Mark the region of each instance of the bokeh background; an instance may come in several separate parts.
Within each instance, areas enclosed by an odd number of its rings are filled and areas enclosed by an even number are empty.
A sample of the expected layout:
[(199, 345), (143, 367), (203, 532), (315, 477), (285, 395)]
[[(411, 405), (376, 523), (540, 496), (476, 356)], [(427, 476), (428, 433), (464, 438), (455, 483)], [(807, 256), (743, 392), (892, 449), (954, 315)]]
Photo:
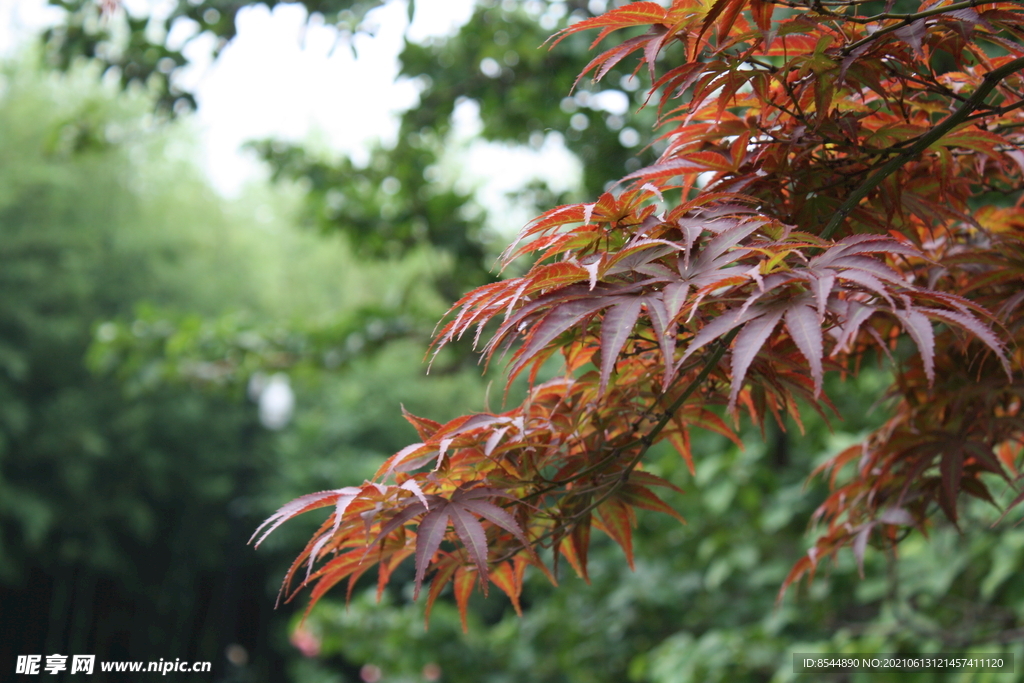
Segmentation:
[(829, 380), (836, 411), (825, 419), (810, 409), (763, 433), (744, 426), (744, 449), (712, 433), (695, 439), (696, 475), (669, 448), (653, 451), (648, 467), (687, 490), (671, 501), (689, 522), (641, 512), (634, 572), (608, 539), (596, 539), (588, 584), (563, 569), (558, 589), (529, 574), (521, 619), (499, 595), (475, 596), (466, 635), (447, 596), (435, 606), (428, 631), (411, 596), (411, 566), (377, 599), (374, 576), (324, 599), (303, 622), (305, 595), (275, 607), (283, 573), (325, 514), (286, 524), (256, 551), (246, 543), (260, 521), (296, 495), (361, 482), (388, 456), (416, 438), (401, 409), (439, 420), (503, 403), (500, 368), (483, 375), (468, 347), (446, 350), (427, 377), (422, 359), (433, 326), (456, 296), (497, 276), (490, 265), (517, 228), (538, 211), (591, 196), (658, 153), (642, 82), (625, 66), (569, 92), (588, 59), (586, 38), (574, 37), (551, 51), (537, 48), (555, 29), (609, 7), (607, 2), (407, 2), (249, 6), (211, 1), (128, 3), (104, 15), (95, 3), (6, 0), (0, 6), (0, 597), (0, 680), (12, 680), (17, 654), (95, 654), (99, 660), (210, 660), (214, 673), (179, 675), (180, 680), (275, 682), (667, 683), (793, 680), (793, 652), (1015, 653), (1017, 674), (833, 675), (835, 681), (1024, 681), (1024, 529), (981, 500), (966, 506), (960, 531), (937, 522), (928, 539), (909, 537), (894, 556), (869, 549), (862, 577), (849, 553), (776, 603), (781, 581), (814, 537), (808, 523), (828, 484), (807, 478), (816, 465), (885, 420), (889, 367), (883, 362), (854, 381)]

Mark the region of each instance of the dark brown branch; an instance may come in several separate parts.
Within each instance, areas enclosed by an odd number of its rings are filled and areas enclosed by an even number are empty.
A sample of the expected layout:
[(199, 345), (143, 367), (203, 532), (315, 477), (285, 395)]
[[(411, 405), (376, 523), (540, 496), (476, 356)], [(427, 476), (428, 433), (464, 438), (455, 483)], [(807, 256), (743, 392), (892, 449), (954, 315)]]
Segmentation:
[(983, 0), (968, 0), (968, 1), (930, 9), (914, 14), (905, 15), (885, 14), (864, 18), (843, 17), (848, 20), (868, 23), (886, 19), (902, 19), (898, 23), (885, 27), (858, 41), (845, 47), (841, 52), (844, 56), (848, 56), (861, 46), (868, 44), (884, 35), (904, 28), (915, 22), (932, 16), (975, 7)]

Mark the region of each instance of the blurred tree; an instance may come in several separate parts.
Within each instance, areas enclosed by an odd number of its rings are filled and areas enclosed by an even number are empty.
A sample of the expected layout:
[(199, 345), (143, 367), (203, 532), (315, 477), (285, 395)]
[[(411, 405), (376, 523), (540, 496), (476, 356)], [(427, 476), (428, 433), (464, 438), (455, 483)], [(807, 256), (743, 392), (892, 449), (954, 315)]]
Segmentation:
[[(19, 653), (90, 652), (107, 659), (182, 657), (212, 660), (233, 617), (222, 598), (231, 520), (224, 510), (238, 493), (239, 473), (262, 468), (267, 458), (253, 410), (237, 401), (166, 387), (142, 396), (128, 396), (117, 382), (90, 374), (83, 362), (99, 321), (129, 314), (140, 299), (212, 314), (246, 301), (265, 312), (251, 296), (260, 289), (256, 264), (243, 264), (218, 201), (180, 154), (181, 134), (153, 128), (146, 101), (130, 101), (96, 85), (96, 71), (50, 77), (28, 62), (4, 67), (0, 107), (0, 327), (0, 588), (4, 610), (4, 667)], [(242, 560), (233, 579), (258, 591), (263, 579), (260, 564)], [(281, 668), (280, 656), (268, 648), (256, 665), (265, 669)], [(267, 634), (251, 633), (251, 645), (267, 642)]]
[[(171, 126), (154, 121), (151, 101), (99, 85), (95, 68), (51, 75), (28, 58), (0, 72), (0, 326), (0, 601), (2, 608), (0, 658), (6, 671), (22, 653), (92, 653), (102, 660), (213, 659), (216, 680), (280, 681), (288, 677), (286, 660), (297, 655), (283, 634), (290, 610), (272, 611), (277, 578), (287, 565), (285, 551), (259, 556), (242, 551), (252, 528), (284, 498), (373, 467), (414, 433), (395, 413), (400, 403), (425, 411), (443, 393), (451, 416), (481, 402), (484, 386), (475, 369), (449, 373), (424, 391), (419, 356), (401, 338), (426, 339), (445, 302), (418, 284), (438, 268), (433, 257), (416, 249), (404, 258), (369, 262), (350, 253), (338, 239), (293, 230), (298, 196), (257, 186), (233, 205), (215, 195), (195, 167), (185, 121)], [(246, 393), (253, 373), (289, 371), (300, 402), (294, 428), (274, 435), (263, 427)], [(227, 644), (241, 644), (247, 655), (234, 667), (223, 656)]]
[[(499, 240), (487, 231), (487, 211), (444, 181), (437, 170), (451, 141), (454, 111), (461, 102), (478, 104), (483, 139), (538, 149), (549, 139), (566, 145), (583, 163), (583, 190), (589, 194), (602, 191), (606, 182), (652, 158), (640, 131), (650, 130), (653, 112), (637, 111), (646, 96), (628, 70), (612, 70), (602, 87), (584, 82), (574, 96), (560, 96), (571, 91), (581, 60), (586, 62), (588, 41), (575, 35), (556, 53), (539, 48), (554, 27), (604, 8), (605, 2), (564, 2), (502, 3), (480, 2), (468, 23), (450, 38), (421, 45), (407, 40), (401, 56), (401, 77), (413, 79), (422, 87), (419, 105), (404, 113), (394, 148), (374, 148), (367, 164), (357, 164), (348, 158), (326, 159), (298, 145), (270, 140), (254, 142), (252, 147), (269, 162), (277, 179), (302, 180), (308, 189), (306, 219), (321, 229), (344, 232), (358, 251), (371, 256), (396, 256), (427, 243), (451, 257), (450, 267), (434, 274), (442, 295), (448, 300), (489, 279)], [(192, 96), (176, 89), (174, 70), (186, 64), (182, 49), (170, 50), (164, 41), (175, 22), (194, 23), (196, 35), (207, 30), (218, 37), (218, 52), (235, 36), (234, 17), (246, 4), (211, 1), (180, 3), (168, 14), (137, 16), (119, 10), (101, 19), (102, 7), (89, 0), (55, 1), (68, 12), (65, 22), (44, 34), (50, 53), (64, 69), (80, 56), (96, 59), (125, 83), (141, 83), (159, 91), (163, 105), (185, 111)], [(337, 28), (342, 43), (361, 30), (366, 13), (383, 2), (335, 0), (305, 3), (306, 9)], [(539, 182), (521, 190), (520, 199), (536, 209), (563, 202), (569, 197)], [(560, 106), (552, 107), (552, 93), (559, 93)]]
[[(403, 301), (407, 312), (424, 306), (432, 320), (443, 308), (434, 298), (405, 294), (428, 263), (422, 256), (406, 260), (403, 277), (394, 277), (395, 262), (363, 267), (336, 241), (292, 232), (280, 217), (261, 222), (254, 214), (289, 215), (295, 202), (263, 190), (258, 201), (229, 206), (212, 192), (193, 164), (185, 130), (153, 123), (150, 99), (127, 97), (97, 83), (96, 69), (76, 69), (61, 77), (40, 70), (30, 60), (4, 67), (0, 79), (0, 387), (0, 593), (5, 671), (17, 653), (94, 653), (101, 659), (158, 659), (166, 656), (216, 661), (219, 680), (231, 673), (222, 655), (226, 644), (239, 643), (251, 654), (246, 670), (250, 680), (282, 680), (289, 649), (281, 632), (286, 613), (271, 617), (272, 602), (262, 597), (274, 560), (239, 552), (256, 522), (272, 508), (262, 506), (255, 492), (278, 499), (296, 491), (281, 480), (280, 454), (245, 395), (250, 366), (243, 366), (216, 391), (195, 391), (218, 377), (216, 367), (195, 367), (192, 382), (166, 381), (167, 356), (145, 358), (132, 372), (110, 373), (113, 349), (125, 334), (140, 345), (155, 338), (183, 345), (217, 327), (204, 343), (230, 338), (237, 349), (257, 349), (265, 331), (279, 329), (286, 339), (297, 316), (314, 332), (303, 337), (329, 356), (317, 367), (330, 366), (332, 351), (373, 342), (380, 322), (371, 309), (345, 314), (371, 302)], [(416, 404), (415, 390), (362, 400), (391, 415), (401, 400)], [(308, 472), (301, 480), (303, 487), (318, 478)], [(380, 334), (409, 334), (404, 326)], [(480, 395), (463, 385), (465, 397)]]

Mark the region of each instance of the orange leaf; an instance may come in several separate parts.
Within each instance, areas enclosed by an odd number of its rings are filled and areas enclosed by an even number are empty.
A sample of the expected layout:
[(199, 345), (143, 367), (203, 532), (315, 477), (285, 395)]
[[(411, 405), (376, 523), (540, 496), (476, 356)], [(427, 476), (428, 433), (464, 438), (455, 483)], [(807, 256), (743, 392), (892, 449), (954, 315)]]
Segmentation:
[(455, 571), (454, 586), (454, 591), (459, 612), (463, 632), (468, 634), (468, 622), (467, 615), (469, 598), (472, 592), (474, 584), (477, 578), (472, 569), (465, 566), (461, 566)]
[(599, 528), (606, 533), (621, 546), (626, 556), (630, 568), (634, 569), (634, 562), (632, 544), (632, 527), (635, 522), (635, 517), (631, 508), (619, 500), (612, 498), (601, 504), (597, 509), (600, 520)]
[(575, 571), (585, 582), (590, 583), (587, 567), (587, 558), (590, 539), (592, 516), (588, 513), (584, 519), (576, 523), (572, 530), (570, 537), (561, 541), (559, 548)]
[(521, 617), (522, 613), (520, 602), (520, 597), (522, 586), (523, 573), (525, 569), (525, 561), (518, 558), (514, 565), (510, 562), (503, 562), (491, 569), (490, 580), (509, 597), (517, 614)]
[(435, 564), (438, 568), (432, 579), (426, 602), (425, 613), (425, 626), (429, 624), (429, 618), (434, 603), (446, 584), (450, 581), (456, 570), (460, 566), (455, 557), (448, 556), (443, 560)]
[(633, 26), (657, 24), (665, 21), (668, 13), (666, 9), (654, 2), (632, 2), (627, 5), (614, 9), (596, 17), (578, 22), (554, 34), (551, 49), (567, 36), (578, 32), (595, 28), (602, 28), (601, 32), (591, 45), (591, 49), (595, 46), (609, 34), (616, 30)]
[(618, 498), (632, 506), (667, 514), (675, 518), (681, 523), (686, 524), (685, 519), (675, 510), (663, 501), (648, 488), (636, 484), (626, 483), (618, 493)]

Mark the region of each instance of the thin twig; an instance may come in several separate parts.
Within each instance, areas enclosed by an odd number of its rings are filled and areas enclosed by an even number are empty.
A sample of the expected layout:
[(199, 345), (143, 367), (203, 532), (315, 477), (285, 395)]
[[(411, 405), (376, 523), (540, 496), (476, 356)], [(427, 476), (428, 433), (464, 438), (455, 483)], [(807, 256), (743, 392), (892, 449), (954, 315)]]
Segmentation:
[(886, 14), (865, 18), (857, 18), (845, 16), (842, 18), (860, 23), (869, 23), (880, 20), (891, 19), (902, 19), (898, 23), (885, 27), (842, 49), (841, 54), (846, 57), (862, 46), (870, 43), (884, 35), (904, 28), (919, 20), (932, 16), (959, 10), (972, 8), (980, 4), (983, 0), (968, 0), (968, 1), (946, 6), (939, 7), (913, 14), (906, 15)]

